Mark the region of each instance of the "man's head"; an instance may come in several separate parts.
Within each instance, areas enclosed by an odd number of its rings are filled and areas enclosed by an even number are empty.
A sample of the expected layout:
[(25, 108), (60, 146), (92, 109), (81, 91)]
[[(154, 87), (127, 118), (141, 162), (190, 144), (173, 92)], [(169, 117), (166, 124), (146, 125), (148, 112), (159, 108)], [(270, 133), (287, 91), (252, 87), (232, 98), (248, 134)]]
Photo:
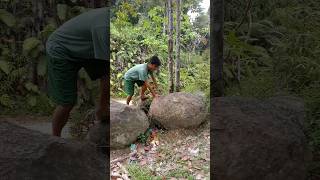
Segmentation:
[(152, 56), (150, 59), (149, 63), (148, 61), (148, 69), (151, 71), (156, 71), (159, 67), (160, 65), (161, 67), (161, 62), (159, 58), (157, 56)]

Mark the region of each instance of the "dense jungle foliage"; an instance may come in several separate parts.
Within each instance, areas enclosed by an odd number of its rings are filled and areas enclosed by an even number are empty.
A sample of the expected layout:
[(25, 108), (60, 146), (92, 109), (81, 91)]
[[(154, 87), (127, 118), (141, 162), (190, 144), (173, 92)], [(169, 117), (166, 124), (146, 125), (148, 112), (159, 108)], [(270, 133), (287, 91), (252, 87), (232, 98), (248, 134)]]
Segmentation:
[[(162, 94), (168, 92), (168, 78), (169, 74), (168, 69), (168, 10), (167, 1), (162, 1), (149, 0), (147, 1), (118, 1), (112, 10), (111, 23), (111, 59), (112, 63), (111, 68), (111, 95), (117, 97), (121, 97), (125, 96), (123, 89), (122, 77), (127, 70), (136, 64), (147, 62), (150, 57), (154, 55), (158, 55), (163, 63), (158, 76), (160, 87)], [(181, 91), (185, 91), (192, 92), (199, 91), (206, 92), (209, 96), (209, 51), (208, 47), (209, 37), (209, 14), (200, 8), (200, 1), (190, 0), (183, 1), (181, 9), (181, 34), (180, 38), (181, 56), (181, 77), (180, 86), (182, 87)], [(173, 38), (176, 43), (176, 26), (177, 22), (176, 11), (176, 1), (173, 1), (173, 14), (174, 20), (173, 26), (174, 32)], [(199, 13), (194, 22), (192, 22), (188, 13), (190, 11)], [(174, 48), (174, 57), (176, 54), (176, 48)]]
[(313, 160), (309, 165), (309, 179), (318, 179), (320, 176), (320, 69), (320, 60), (319, 56), (320, 50), (320, 1), (310, 0), (277, 0), (263, 1), (253, 0), (243, 1), (225, 0), (225, 43), (224, 74), (226, 86), (226, 95), (249, 96), (263, 98), (278, 95), (292, 95), (303, 98), (305, 102), (307, 113), (305, 130), (313, 156)]
[[(59, 26), (69, 19), (82, 13), (92, 8), (105, 7), (107, 2), (103, 0), (100, 1), (86, 0), (79, 1), (75, 0), (70, 1), (58, 0), (46, 0), (42, 1), (32, 0), (25, 0), (21, 1), (15, 0), (2, 0), (0, 3), (0, 27), (1, 25), (0, 52), (0, 114), (7, 113), (32, 113), (47, 114), (52, 112), (54, 106), (47, 96), (46, 75), (46, 60), (45, 43), (50, 34)], [(81, 105), (82, 99), (87, 99), (89, 93), (86, 82), (87, 75), (81, 70), (79, 81), (81, 91), (79, 101)]]

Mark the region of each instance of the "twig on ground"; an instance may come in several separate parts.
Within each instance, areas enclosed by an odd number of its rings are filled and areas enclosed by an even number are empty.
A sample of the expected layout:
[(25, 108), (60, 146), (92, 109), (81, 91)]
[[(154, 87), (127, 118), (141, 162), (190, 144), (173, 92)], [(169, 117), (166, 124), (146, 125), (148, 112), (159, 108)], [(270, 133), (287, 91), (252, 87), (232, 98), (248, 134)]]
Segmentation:
[(123, 171), (122, 178), (125, 180), (130, 180), (128, 176), (128, 172), (125, 167), (120, 164), (122, 163), (117, 162), (118, 167), (121, 167), (119, 168)]
[(110, 164), (116, 163), (124, 160), (130, 157), (131, 156), (127, 156), (123, 157), (117, 158), (111, 161)]

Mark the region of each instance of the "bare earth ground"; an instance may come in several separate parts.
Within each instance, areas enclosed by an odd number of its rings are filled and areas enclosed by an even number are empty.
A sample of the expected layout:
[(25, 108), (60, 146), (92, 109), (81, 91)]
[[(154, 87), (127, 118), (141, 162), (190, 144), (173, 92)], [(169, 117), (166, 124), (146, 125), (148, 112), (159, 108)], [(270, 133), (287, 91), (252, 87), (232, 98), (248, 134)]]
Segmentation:
[[(18, 116), (0, 116), (0, 120), (5, 120), (16, 124), (20, 126), (26, 127), (26, 128), (34, 130), (39, 131), (46, 134), (52, 134), (52, 126), (51, 117), (47, 116), (38, 116), (24, 115), (20, 115)], [(68, 122), (64, 128), (63, 128), (61, 136), (63, 137), (61, 138), (72, 138), (71, 135), (69, 131), (70, 124)]]
[(151, 139), (150, 145), (145, 145), (136, 143), (136, 150), (133, 150), (128, 147), (124, 149), (111, 151), (111, 171), (112, 179), (118, 180), (125, 179), (182, 179), (210, 179), (209, 174), (210, 156), (209, 158), (210, 150), (210, 139), (209, 122), (206, 122), (197, 129), (172, 130), (164, 132), (158, 130), (156, 138)]
[[(153, 135), (149, 137), (146, 144), (136, 143), (130, 147), (118, 150), (111, 150), (111, 179), (119, 180), (134, 179), (134, 180), (169, 179), (173, 180), (177, 179), (181, 180), (186, 179), (210, 179), (209, 175), (210, 171), (209, 167), (210, 161), (209, 152), (210, 154), (210, 139), (209, 122), (207, 121), (198, 128), (194, 129), (185, 129), (165, 131), (160, 130), (154, 131)], [(13, 117), (7, 116), (0, 116), (0, 120), (6, 120), (31, 129), (39, 131), (44, 133), (51, 134), (51, 121), (50, 117), (44, 116), (17, 116)], [(63, 138), (71, 138), (69, 131), (69, 127), (65, 127), (62, 134)], [(122, 99), (121, 103), (126, 103)]]

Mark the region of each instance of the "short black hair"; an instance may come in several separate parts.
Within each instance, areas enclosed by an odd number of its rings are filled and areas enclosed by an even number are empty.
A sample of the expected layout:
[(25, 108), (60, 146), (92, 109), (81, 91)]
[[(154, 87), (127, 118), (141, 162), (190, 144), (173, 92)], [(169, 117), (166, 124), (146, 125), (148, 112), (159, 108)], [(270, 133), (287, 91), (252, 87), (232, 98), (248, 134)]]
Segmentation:
[(151, 64), (155, 64), (157, 66), (161, 66), (161, 62), (159, 58), (156, 56), (152, 56), (150, 59), (149, 63)]

